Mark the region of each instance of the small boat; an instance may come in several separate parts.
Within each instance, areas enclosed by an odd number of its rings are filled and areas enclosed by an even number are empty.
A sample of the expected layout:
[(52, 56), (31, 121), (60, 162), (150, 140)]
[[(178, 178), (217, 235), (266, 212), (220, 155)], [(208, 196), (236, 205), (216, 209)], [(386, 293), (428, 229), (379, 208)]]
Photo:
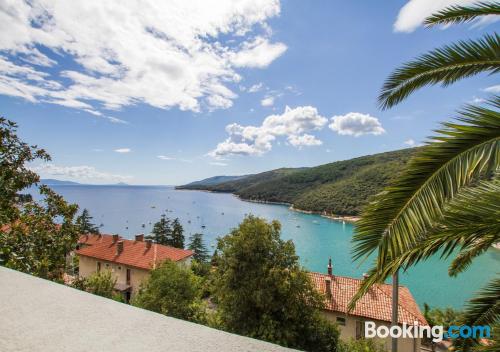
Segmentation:
[(298, 228), (302, 227), (300, 225), (296, 225), (297, 229)]
[(154, 209), (157, 207), (153, 205), (152, 204), (151, 208)]
[(221, 215), (224, 215), (224, 212), (222, 212)]
[(201, 228), (206, 228), (206, 226), (204, 225), (202, 225)]
[(311, 221), (315, 224), (319, 225), (319, 222), (316, 220)]
[(191, 220), (188, 220), (189, 225), (191, 222)]

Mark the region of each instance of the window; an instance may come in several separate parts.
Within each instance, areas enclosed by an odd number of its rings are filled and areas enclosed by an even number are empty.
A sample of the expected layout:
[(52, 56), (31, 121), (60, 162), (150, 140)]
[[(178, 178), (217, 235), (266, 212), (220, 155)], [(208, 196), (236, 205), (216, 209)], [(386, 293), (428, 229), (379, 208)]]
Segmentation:
[(343, 326), (347, 325), (346, 324), (346, 319), (343, 317), (337, 317), (336, 320), (337, 324)]
[(364, 326), (364, 322), (362, 321), (356, 321), (356, 339), (360, 339), (365, 337)]
[(97, 272), (100, 272), (101, 270), (101, 262), (97, 262)]
[(131, 270), (127, 268), (126, 271), (126, 284), (129, 285), (130, 285), (131, 277)]

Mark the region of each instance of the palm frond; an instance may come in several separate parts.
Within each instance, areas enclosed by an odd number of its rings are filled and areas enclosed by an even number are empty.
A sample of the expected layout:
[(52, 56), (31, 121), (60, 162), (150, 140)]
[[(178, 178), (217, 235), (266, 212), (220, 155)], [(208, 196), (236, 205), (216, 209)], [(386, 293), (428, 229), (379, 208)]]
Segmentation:
[(493, 73), (500, 71), (500, 36), (496, 33), (492, 35), (486, 35), (477, 40), (460, 41), (454, 44), (435, 49), (425, 54), (395, 70), (389, 77), (384, 84), (378, 99), (382, 108), (387, 109), (399, 103), (416, 90), (424, 86), (440, 84), (446, 86), (464, 78), (484, 72)]
[(488, 250), (494, 244), (500, 241), (500, 181), (496, 179), (490, 181), (483, 181), (477, 186), (462, 189), (444, 208), (442, 219), (420, 239), (416, 243), (413, 248), (402, 254), (389, 265), (392, 269), (401, 267), (405, 270), (421, 261), (441, 252), (441, 257), (446, 258), (460, 250), (448, 269), (450, 276), (455, 276), (468, 268), (474, 258)]
[(500, 2), (479, 2), (470, 6), (463, 6), (457, 5), (448, 7), (427, 18), (423, 23), (427, 26), (432, 26), (442, 24), (455, 24), (471, 22), (481, 16), (494, 15), (500, 15)]
[(480, 291), (475, 294), (474, 298), (471, 299), (466, 306), (464, 314), (464, 323), (469, 326), (480, 325), (493, 325), (500, 322), (500, 278), (496, 278), (491, 281), (484, 287)]
[(445, 203), (456, 195), (459, 190), (492, 166), (490, 162), (495, 161), (494, 169), (499, 169), (500, 139), (500, 98), (496, 97), (490, 103), (496, 110), (475, 106), (467, 106), (457, 119), (460, 123), (445, 123), (444, 128), (439, 131), (440, 136), (433, 138), (433, 142), (426, 146), (410, 163), (404, 174), (382, 193), (375, 197), (374, 201), (365, 207), (360, 220), (356, 224), (353, 240), (354, 244), (353, 256), (355, 261), (368, 256), (378, 249), (377, 267), (381, 269), (388, 261), (389, 257), (397, 258), (402, 254), (414, 248), (418, 240), (422, 240), (424, 234), (435, 226), (436, 220), (441, 218)]

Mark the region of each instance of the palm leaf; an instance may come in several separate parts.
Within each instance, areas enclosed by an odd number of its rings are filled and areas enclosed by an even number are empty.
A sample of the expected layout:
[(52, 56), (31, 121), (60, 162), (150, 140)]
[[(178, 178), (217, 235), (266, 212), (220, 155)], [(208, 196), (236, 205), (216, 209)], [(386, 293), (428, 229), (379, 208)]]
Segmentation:
[(470, 300), (466, 306), (464, 316), (464, 324), (471, 326), (478, 325), (493, 325), (500, 322), (500, 278), (496, 278), (491, 281), (477, 293), (476, 293), (474, 298)]
[(494, 244), (500, 241), (500, 181), (496, 178), (491, 181), (483, 181), (477, 186), (462, 189), (444, 208), (443, 217), (425, 236), (423, 240), (419, 240), (412, 249), (391, 262), (391, 266), (397, 266), (405, 269), (416, 264), (420, 261), (441, 252), (441, 257), (446, 258), (453, 254), (459, 248), (459, 253), (450, 265), (449, 272), (450, 276), (455, 276), (468, 268), (474, 258), (488, 250)]
[(387, 109), (399, 103), (416, 90), (424, 86), (440, 84), (446, 86), (464, 78), (484, 72), (492, 74), (500, 71), (500, 36), (496, 33), (492, 35), (486, 35), (480, 39), (476, 40), (460, 41), (454, 44), (435, 49), (425, 54), (395, 70), (389, 77), (384, 84), (378, 99), (382, 108)]
[[(459, 189), (465, 186), (486, 170), (499, 168), (500, 142), (500, 111), (487, 108), (469, 105), (461, 113), (457, 120), (462, 123), (445, 123), (438, 136), (411, 160), (404, 174), (382, 193), (375, 197), (374, 201), (365, 207), (360, 220), (356, 224), (356, 229), (353, 237), (354, 245), (354, 259), (357, 260), (368, 256), (378, 249), (378, 268), (382, 267), (388, 256), (395, 257), (413, 248), (419, 238), (435, 225), (435, 221), (441, 217), (445, 202), (455, 196)], [(490, 104), (497, 109), (500, 107), (500, 98), (496, 97)]]
[[(453, 242), (443, 234), (435, 237), (432, 243), (424, 243), (425, 247), (419, 247), (428, 239), (429, 231), (434, 229), (438, 220), (442, 220), (445, 205), (476, 178), (490, 170), (499, 170), (500, 150), (500, 98), (496, 97), (489, 103), (497, 110), (492, 110), (486, 107), (468, 106), (462, 111), (456, 123), (445, 123), (438, 136), (411, 161), (406, 171), (395, 183), (380, 194), (363, 211), (361, 219), (357, 222), (353, 239), (354, 245), (353, 256), (355, 260), (366, 258), (378, 249), (378, 256), (372, 271), (349, 307), (353, 308), (356, 300), (363, 296), (374, 283), (382, 282), (401, 267), (407, 267), (443, 249), (449, 254), (463, 241), (461, 236)], [(463, 203), (457, 200), (456, 209)], [(448, 236), (454, 235), (454, 231), (449, 231)], [(449, 217), (447, 221), (451, 222), (455, 217)], [(463, 195), (464, 199), (472, 196)]]
[(375, 265), (369, 272), (360, 289), (351, 302), (349, 309), (353, 309), (356, 301), (369, 291), (372, 285), (382, 282), (399, 268), (406, 270), (417, 263), (441, 252), (442, 257), (447, 258), (459, 248), (458, 254), (450, 266), (450, 275), (454, 276), (467, 268), (475, 257), (483, 253), (500, 240), (500, 182), (496, 179), (491, 181), (482, 181), (478, 187), (471, 187), (461, 190), (456, 197), (447, 204), (444, 210), (442, 219), (426, 234), (423, 240), (419, 240), (412, 249), (387, 262), (380, 271)]
[[(487, 325), (496, 329), (493, 334), (498, 331), (498, 325), (500, 322), (500, 278), (496, 278), (491, 281), (484, 287), (470, 300), (466, 306), (462, 323), (464, 325), (475, 326)], [(488, 351), (497, 351), (499, 346), (498, 341), (498, 336), (492, 335), (496, 338), (492, 345), (486, 346), (481, 346), (479, 343), (479, 339), (459, 339), (454, 342), (454, 347), (461, 351), (470, 351), (472, 346), (473, 350)]]
[(470, 22), (476, 19), (480, 16), (495, 15), (500, 15), (500, 3), (496, 2), (479, 2), (471, 6), (461, 6), (457, 5), (448, 7), (427, 18), (424, 22), (425, 26), (432, 26), (440, 24), (457, 24)]

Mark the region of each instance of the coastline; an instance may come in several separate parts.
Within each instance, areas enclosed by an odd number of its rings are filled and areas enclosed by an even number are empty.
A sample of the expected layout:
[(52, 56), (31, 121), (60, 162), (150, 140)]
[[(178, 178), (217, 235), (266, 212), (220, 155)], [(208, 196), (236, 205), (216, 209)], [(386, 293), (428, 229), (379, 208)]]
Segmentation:
[(322, 212), (303, 210), (304, 209), (295, 208), (292, 204), (289, 209), (295, 211), (307, 214), (312, 214), (319, 215), (322, 217), (337, 221), (342, 221), (352, 223), (354, 223), (360, 219), (360, 217), (358, 216), (345, 216), (333, 214), (328, 214), (324, 211)]
[(278, 205), (288, 206), (290, 210), (306, 214), (318, 215), (325, 218), (336, 221), (348, 222), (349, 223), (354, 223), (361, 218), (358, 216), (345, 216), (333, 214), (327, 214), (324, 210), (323, 212), (313, 211), (306, 210), (294, 207), (294, 205), (290, 203), (284, 202), (279, 202), (267, 201), (247, 199), (241, 197), (235, 194), (232, 194), (237, 198), (242, 201), (248, 202), (265, 204)]
[[(352, 216), (332, 214), (327, 214), (326, 211), (321, 212), (317, 211), (311, 211), (298, 208), (294, 207), (293, 203), (284, 202), (280, 202), (260, 200), (249, 199), (243, 198), (235, 193), (229, 192), (225, 192), (215, 191), (204, 189), (200, 189), (178, 188), (177, 187), (174, 189), (178, 190), (199, 191), (211, 193), (230, 193), (239, 200), (247, 202), (264, 204), (277, 205), (288, 206), (290, 210), (306, 214), (311, 214), (318, 215), (325, 218), (336, 221), (348, 222), (349, 223), (354, 223), (361, 218), (358, 216)], [(499, 248), (500, 250), (500, 243)]]

